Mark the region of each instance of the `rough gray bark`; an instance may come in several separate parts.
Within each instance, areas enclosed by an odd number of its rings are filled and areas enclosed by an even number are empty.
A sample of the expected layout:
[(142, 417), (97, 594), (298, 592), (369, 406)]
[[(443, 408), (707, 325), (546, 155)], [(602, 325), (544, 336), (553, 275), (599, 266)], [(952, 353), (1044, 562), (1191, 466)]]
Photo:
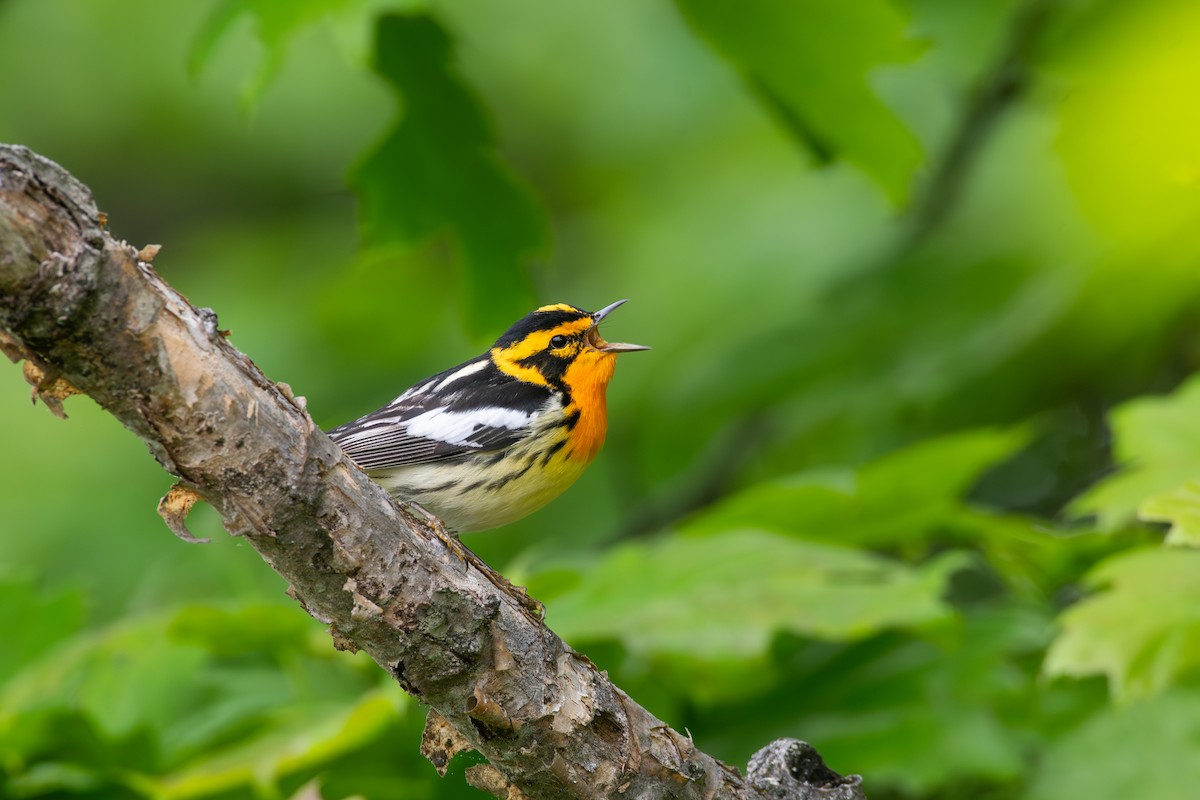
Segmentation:
[(403, 686), (432, 708), (423, 750), (439, 768), (463, 747), (476, 748), (490, 763), (471, 769), (470, 782), (499, 796), (534, 798), (863, 798), (858, 778), (843, 778), (825, 767), (809, 745), (782, 739), (754, 756), (746, 781), (635, 703), (594, 666), (448, 550), (423, 521), (403, 510), (354, 466), (318, 428), (285, 386), (271, 382), (220, 334), (214, 312), (193, 307), (158, 276), (147, 262), (154, 254), (109, 237), (87, 189), (55, 164), (21, 147), (0, 145), (0, 348), (15, 360), (23, 358), (37, 394), (53, 409), (74, 389), (88, 394), (146, 443), (159, 463), (219, 510), (230, 533), (244, 537), (291, 586), (291, 593), (310, 614), (328, 624), (336, 647), (365, 650)]

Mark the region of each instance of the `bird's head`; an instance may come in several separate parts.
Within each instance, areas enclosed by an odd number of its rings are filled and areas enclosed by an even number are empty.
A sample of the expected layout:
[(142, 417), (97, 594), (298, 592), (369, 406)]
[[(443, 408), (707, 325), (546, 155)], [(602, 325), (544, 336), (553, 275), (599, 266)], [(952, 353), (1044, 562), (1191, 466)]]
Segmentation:
[(575, 394), (590, 388), (599, 388), (602, 392), (612, 375), (617, 353), (651, 349), (646, 346), (605, 341), (599, 334), (599, 324), (614, 310), (627, 301), (620, 300), (592, 313), (567, 304), (557, 304), (544, 306), (523, 317), (499, 338), (490, 350), (491, 359), (502, 371), (521, 380), (545, 385)]

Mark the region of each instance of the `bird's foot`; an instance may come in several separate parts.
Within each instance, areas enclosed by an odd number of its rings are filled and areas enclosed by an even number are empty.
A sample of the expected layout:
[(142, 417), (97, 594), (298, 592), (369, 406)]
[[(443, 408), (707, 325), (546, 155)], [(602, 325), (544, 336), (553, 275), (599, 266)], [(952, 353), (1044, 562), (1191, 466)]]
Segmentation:
[(409, 501), (407, 504), (426, 518), (438, 539), (466, 565), (473, 566), (499, 590), (513, 599), (523, 611), (538, 621), (544, 620), (546, 611), (544, 604), (529, 595), (525, 587), (516, 586), (501, 574), (493, 569), (462, 543), (458, 536), (449, 531), (439, 518), (417, 503)]

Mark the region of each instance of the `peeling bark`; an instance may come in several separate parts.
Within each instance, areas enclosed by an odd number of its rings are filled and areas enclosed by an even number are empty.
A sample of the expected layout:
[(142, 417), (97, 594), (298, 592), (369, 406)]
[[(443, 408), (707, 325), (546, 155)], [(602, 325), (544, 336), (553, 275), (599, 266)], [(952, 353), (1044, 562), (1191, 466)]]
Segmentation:
[(75, 390), (88, 394), (146, 443), (160, 464), (182, 481), (163, 502), (176, 532), (197, 494), (219, 510), (229, 533), (244, 537), (290, 585), (290, 593), (308, 613), (328, 625), (336, 648), (364, 650), (402, 686), (433, 709), (425, 743), (436, 766), (467, 745), (487, 757), (491, 767), (473, 769), (471, 783), (505, 798), (864, 798), (857, 778), (845, 779), (825, 767), (811, 747), (791, 740), (778, 741), (756, 755), (745, 780), (634, 702), (593, 665), (447, 549), (423, 520), (408, 513), (352, 464), (316, 426), (286, 385), (273, 383), (226, 341), (213, 311), (195, 308), (161, 279), (149, 264), (157, 248), (138, 249), (110, 237), (88, 191), (62, 168), (22, 147), (0, 145), (0, 352), (25, 361), (36, 392), (54, 411)]

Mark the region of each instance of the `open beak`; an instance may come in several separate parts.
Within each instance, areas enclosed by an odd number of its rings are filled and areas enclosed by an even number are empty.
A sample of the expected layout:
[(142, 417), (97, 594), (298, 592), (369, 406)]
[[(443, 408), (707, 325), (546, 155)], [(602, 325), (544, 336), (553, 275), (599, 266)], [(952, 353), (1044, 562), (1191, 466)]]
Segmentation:
[(629, 300), (623, 299), (613, 303), (596, 312), (592, 315), (593, 323), (586, 335), (588, 344), (598, 351), (609, 353), (631, 352), (635, 351), (650, 350), (650, 347), (635, 344), (623, 343), (613, 343), (607, 342), (600, 337), (598, 329), (599, 324), (614, 310)]

